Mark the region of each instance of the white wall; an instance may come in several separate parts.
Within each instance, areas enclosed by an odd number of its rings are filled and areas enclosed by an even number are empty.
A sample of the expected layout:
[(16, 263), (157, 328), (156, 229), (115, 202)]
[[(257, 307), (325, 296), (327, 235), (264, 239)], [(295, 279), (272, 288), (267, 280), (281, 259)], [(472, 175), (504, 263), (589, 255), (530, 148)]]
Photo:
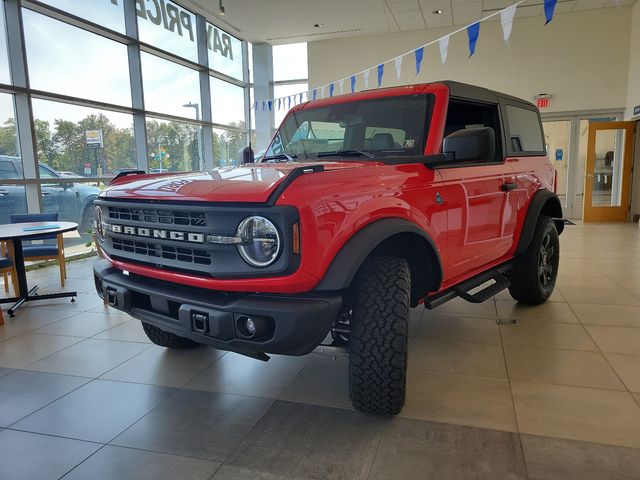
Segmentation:
[[(534, 94), (550, 92), (553, 96), (548, 112), (606, 109), (623, 110), (627, 104), (628, 67), (630, 55), (631, 7), (618, 7), (555, 15), (550, 25), (544, 25), (544, 17), (515, 18), (509, 47), (503, 43), (500, 21), (483, 22), (475, 55), (469, 59), (466, 33), (462, 32), (451, 38), (447, 63), (441, 66), (437, 44), (426, 49), (421, 75), (415, 76), (413, 56), (405, 57), (402, 76), (397, 80), (393, 63), (386, 64), (383, 86), (419, 83), (445, 79), (456, 80), (483, 86), (533, 101)], [(308, 44), (309, 79), (311, 88), (346, 76), (409, 50), (452, 31), (447, 28), (312, 42)], [(634, 32), (640, 28), (637, 24), (639, 2), (634, 7)], [(640, 86), (640, 65), (634, 73), (635, 84)], [(371, 73), (369, 88), (375, 87), (376, 74), (374, 69)], [(359, 75), (357, 86), (362, 90), (363, 82)], [(633, 90), (640, 96), (640, 87)], [(350, 87), (345, 81), (345, 92)], [(635, 56), (639, 62), (637, 46)]]
[[(628, 87), (625, 118), (633, 118), (633, 110), (634, 106), (640, 105), (640, 2), (637, 1), (633, 6), (632, 13), (630, 39), (629, 65), (628, 82)], [(635, 117), (640, 119), (640, 116)]]

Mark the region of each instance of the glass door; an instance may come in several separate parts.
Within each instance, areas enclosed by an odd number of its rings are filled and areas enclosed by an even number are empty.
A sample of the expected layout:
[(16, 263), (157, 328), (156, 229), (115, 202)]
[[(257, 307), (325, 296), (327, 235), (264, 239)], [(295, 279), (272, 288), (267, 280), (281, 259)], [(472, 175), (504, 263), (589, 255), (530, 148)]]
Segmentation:
[(588, 222), (624, 222), (628, 220), (629, 210), (632, 163), (633, 138), (635, 130), (635, 122), (590, 122), (588, 126), (588, 136), (584, 188), (583, 221)]
[(567, 194), (569, 174), (570, 145), (571, 129), (571, 119), (555, 120), (543, 121), (543, 126), (545, 137), (545, 142), (548, 156), (556, 171), (556, 193), (560, 200), (564, 210), (568, 206), (567, 201), (568, 199)]

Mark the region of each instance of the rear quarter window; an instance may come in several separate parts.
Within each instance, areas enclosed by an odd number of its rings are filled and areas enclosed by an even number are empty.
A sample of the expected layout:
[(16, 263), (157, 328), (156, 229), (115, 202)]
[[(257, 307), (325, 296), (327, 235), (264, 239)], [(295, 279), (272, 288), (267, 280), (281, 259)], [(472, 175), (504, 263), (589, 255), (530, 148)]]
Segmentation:
[(506, 105), (505, 110), (509, 134), (507, 141), (507, 148), (514, 154), (524, 153), (527, 154), (545, 154), (545, 149), (540, 119), (537, 111), (532, 109), (528, 109), (511, 105)]
[(18, 179), (19, 175), (15, 166), (13, 162), (5, 160), (0, 160), (0, 179)]

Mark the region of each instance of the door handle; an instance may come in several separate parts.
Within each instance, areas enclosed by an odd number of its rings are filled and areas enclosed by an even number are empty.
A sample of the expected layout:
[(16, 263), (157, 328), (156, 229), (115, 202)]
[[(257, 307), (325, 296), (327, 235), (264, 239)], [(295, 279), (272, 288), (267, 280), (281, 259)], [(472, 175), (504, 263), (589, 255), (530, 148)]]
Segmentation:
[(517, 183), (503, 183), (500, 188), (502, 192), (503, 191), (506, 192), (511, 191), (517, 188)]

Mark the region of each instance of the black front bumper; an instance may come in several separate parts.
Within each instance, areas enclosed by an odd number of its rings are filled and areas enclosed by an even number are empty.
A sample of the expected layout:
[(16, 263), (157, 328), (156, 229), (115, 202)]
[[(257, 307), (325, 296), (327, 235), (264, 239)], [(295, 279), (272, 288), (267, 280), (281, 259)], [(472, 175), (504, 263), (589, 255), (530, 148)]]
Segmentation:
[[(330, 330), (341, 306), (342, 298), (338, 293), (277, 295), (273, 294), (239, 294), (215, 291), (175, 284), (134, 275), (126, 275), (104, 259), (94, 265), (94, 278), (98, 294), (103, 298), (107, 297), (108, 304), (158, 328), (216, 348), (244, 353), (264, 353), (302, 355), (310, 352), (323, 341)], [(242, 332), (242, 321), (247, 317), (254, 318), (263, 325), (263, 334), (255, 338), (249, 338)]]

